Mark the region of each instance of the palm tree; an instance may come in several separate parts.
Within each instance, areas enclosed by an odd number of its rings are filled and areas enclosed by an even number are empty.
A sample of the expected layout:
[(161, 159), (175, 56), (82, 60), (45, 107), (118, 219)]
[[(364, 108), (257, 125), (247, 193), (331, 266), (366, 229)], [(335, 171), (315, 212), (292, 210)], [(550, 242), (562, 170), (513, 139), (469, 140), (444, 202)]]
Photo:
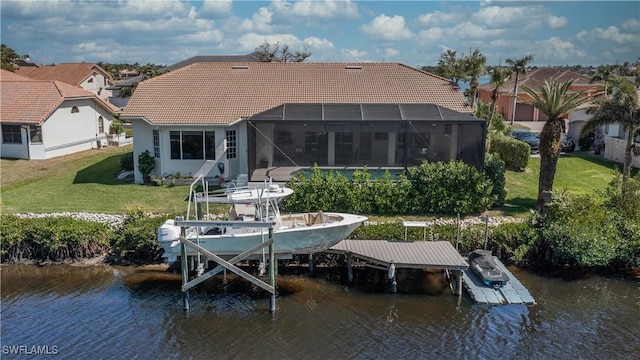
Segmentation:
[(470, 79), (469, 85), (470, 87), (470, 94), (469, 98), (471, 107), (473, 110), (475, 107), (475, 102), (477, 95), (477, 89), (479, 85), (478, 78), (486, 73), (486, 56), (481, 53), (477, 48), (474, 52), (464, 59), (464, 70), (466, 77)]
[(503, 67), (494, 67), (491, 72), (491, 83), (494, 84), (494, 88), (491, 94), (492, 102), (491, 110), (491, 114), (489, 118), (489, 122), (487, 128), (491, 127), (491, 122), (495, 114), (496, 104), (498, 99), (500, 95), (499, 88), (503, 86), (511, 75), (512, 74), (510, 69)]
[(564, 122), (563, 116), (575, 110), (590, 100), (590, 97), (586, 95), (586, 89), (573, 92), (570, 89), (574, 81), (570, 80), (564, 83), (559, 83), (554, 78), (543, 83), (537, 81), (540, 88), (540, 93), (526, 86), (522, 88), (534, 99), (526, 102), (548, 116), (548, 120), (544, 124), (540, 137), (540, 167), (538, 193), (536, 207), (539, 211), (543, 211), (545, 207), (551, 200), (551, 194), (559, 155), (561, 148), (561, 138)]
[(610, 99), (606, 99), (596, 107), (589, 111), (591, 115), (582, 131), (584, 133), (591, 131), (602, 125), (618, 123), (625, 127), (627, 131), (627, 140), (625, 151), (622, 185), (622, 199), (624, 202), (627, 182), (630, 177), (631, 171), (632, 153), (634, 145), (633, 139), (637, 136), (640, 136), (640, 107), (638, 101), (638, 97), (637, 90), (634, 83), (624, 77), (618, 76), (613, 76), (610, 80), (614, 92)]
[(509, 66), (512, 72), (516, 76), (514, 85), (513, 100), (512, 114), (510, 124), (513, 126), (516, 112), (516, 107), (518, 88), (519, 73), (526, 74), (526, 67), (529, 62), (533, 61), (534, 57), (530, 54), (520, 59), (507, 59), (506, 62)]
[(615, 71), (614, 67), (607, 65), (598, 66), (595, 74), (591, 77), (590, 82), (593, 83), (597, 81), (604, 81), (605, 85), (604, 90), (604, 94), (608, 96), (607, 86), (610, 78), (615, 75), (616, 71)]

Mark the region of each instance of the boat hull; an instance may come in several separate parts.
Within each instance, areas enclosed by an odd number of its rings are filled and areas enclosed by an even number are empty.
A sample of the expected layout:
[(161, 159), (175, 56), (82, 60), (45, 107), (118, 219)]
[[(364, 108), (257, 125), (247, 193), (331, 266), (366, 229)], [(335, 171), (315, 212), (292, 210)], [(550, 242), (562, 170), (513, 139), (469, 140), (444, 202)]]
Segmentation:
[[(306, 254), (325, 250), (348, 237), (351, 233), (368, 218), (352, 214), (326, 213), (330, 217), (337, 216), (343, 219), (337, 222), (317, 224), (311, 226), (297, 227), (284, 227), (274, 230), (274, 252), (279, 255)], [(253, 247), (269, 239), (269, 232), (266, 228), (262, 230), (214, 235), (187, 236), (187, 239), (218, 256), (226, 257), (240, 254)], [(174, 262), (181, 253), (181, 244), (178, 238), (180, 227), (176, 226), (172, 220), (167, 220), (159, 230), (159, 240), (165, 251), (163, 256), (169, 262)], [(187, 255), (197, 255), (197, 250), (187, 246)]]

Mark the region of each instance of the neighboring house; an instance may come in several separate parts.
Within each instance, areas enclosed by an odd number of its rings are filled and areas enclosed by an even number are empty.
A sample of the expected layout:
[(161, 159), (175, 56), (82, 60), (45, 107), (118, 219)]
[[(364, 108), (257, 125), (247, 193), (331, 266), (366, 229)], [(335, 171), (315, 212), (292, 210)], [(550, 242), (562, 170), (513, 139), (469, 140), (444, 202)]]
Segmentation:
[(37, 80), (27, 78), (2, 69), (0, 73), (0, 123), (2, 132), (1, 155), (5, 158), (36, 159), (45, 159), (103, 146), (106, 142), (107, 134), (116, 108), (92, 93), (74, 86), (59, 81)]
[(40, 66), (32, 69), (32, 70), (22, 74), (23, 75), (36, 80), (53, 80), (62, 82), (76, 86), (93, 93), (106, 100), (112, 96), (112, 92), (108, 88), (113, 85), (113, 79), (111, 75), (97, 64), (91, 63), (60, 63), (62, 64), (47, 66)]
[(28, 73), (39, 67), (39, 65), (30, 61), (31, 60), (27, 57), (23, 57), (19, 59), (18, 59), (13, 63), (14, 67), (14, 73), (15, 73), (19, 75), (23, 75), (23, 76)]
[[(514, 121), (547, 121), (546, 115), (525, 102), (532, 100), (530, 96), (523, 88), (525, 86), (535, 90), (539, 89), (537, 82), (544, 82), (553, 78), (557, 79), (560, 84), (570, 80), (575, 81), (569, 90), (574, 91), (585, 89), (590, 95), (602, 92), (604, 83), (600, 82), (591, 83), (589, 76), (581, 74), (562, 68), (535, 68), (528, 70), (526, 74), (520, 74), (518, 80), (518, 90), (516, 108), (516, 112)], [(513, 110), (513, 93), (515, 78), (513, 75), (509, 82), (499, 88), (499, 97), (496, 103), (496, 111), (501, 113), (506, 121), (511, 121)], [(492, 102), (491, 95), (495, 87), (492, 83), (479, 85), (479, 98), (481, 102), (490, 104)], [(581, 117), (579, 121), (585, 121)]]
[[(160, 75), (195, 63), (208, 62), (257, 62), (260, 60), (256, 52), (245, 55), (209, 55), (195, 56), (168, 66), (158, 71)], [(122, 108), (126, 107), (133, 91), (141, 81), (145, 80), (142, 74), (136, 72), (135, 76), (128, 76), (123, 80), (117, 82), (107, 89), (113, 92), (109, 100), (111, 103)]]
[[(434, 161), (460, 159), (480, 169), (484, 164), (485, 121), (473, 117), (461, 91), (444, 78), (399, 63), (263, 63), (211, 62), (193, 64), (140, 83), (120, 118), (132, 121), (134, 137), (134, 160), (136, 170), (140, 154), (148, 150), (155, 159), (154, 177), (162, 177), (179, 172), (184, 175), (195, 174), (208, 159), (218, 163), (207, 176), (232, 179), (246, 173), (251, 181), (256, 179), (255, 174), (267, 172), (276, 167), (309, 167), (315, 164), (332, 167), (360, 166), (391, 168), (418, 164), (424, 160)], [(139, 184), (142, 180), (142, 175), (137, 170), (134, 177)]]

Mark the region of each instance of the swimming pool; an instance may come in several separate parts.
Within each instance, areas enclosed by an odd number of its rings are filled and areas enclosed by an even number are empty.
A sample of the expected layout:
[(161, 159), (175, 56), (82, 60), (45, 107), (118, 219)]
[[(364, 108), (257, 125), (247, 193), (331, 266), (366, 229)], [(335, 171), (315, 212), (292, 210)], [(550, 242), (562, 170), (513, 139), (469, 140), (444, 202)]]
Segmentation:
[[(374, 180), (382, 178), (387, 170), (389, 171), (391, 180), (395, 180), (404, 170), (404, 168), (396, 167), (386, 168), (376, 167), (371, 168), (367, 168), (366, 171), (371, 175), (371, 179)], [(350, 180), (354, 179), (353, 178), (353, 172), (357, 170), (364, 170), (363, 168), (353, 167), (318, 167), (323, 173), (325, 175), (331, 172), (339, 174), (345, 177)], [(312, 173), (313, 168), (303, 168), (291, 172), (291, 177), (296, 176), (302, 172), (307, 179)]]

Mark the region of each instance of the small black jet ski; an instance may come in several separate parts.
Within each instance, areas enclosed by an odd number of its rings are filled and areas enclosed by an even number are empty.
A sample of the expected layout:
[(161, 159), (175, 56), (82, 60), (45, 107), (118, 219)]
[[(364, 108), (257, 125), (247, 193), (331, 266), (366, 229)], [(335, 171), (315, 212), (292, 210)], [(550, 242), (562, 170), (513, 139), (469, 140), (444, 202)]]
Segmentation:
[(468, 261), (471, 268), (478, 276), (484, 284), (496, 290), (507, 284), (509, 278), (496, 264), (490, 251), (486, 250), (473, 250), (468, 257)]

